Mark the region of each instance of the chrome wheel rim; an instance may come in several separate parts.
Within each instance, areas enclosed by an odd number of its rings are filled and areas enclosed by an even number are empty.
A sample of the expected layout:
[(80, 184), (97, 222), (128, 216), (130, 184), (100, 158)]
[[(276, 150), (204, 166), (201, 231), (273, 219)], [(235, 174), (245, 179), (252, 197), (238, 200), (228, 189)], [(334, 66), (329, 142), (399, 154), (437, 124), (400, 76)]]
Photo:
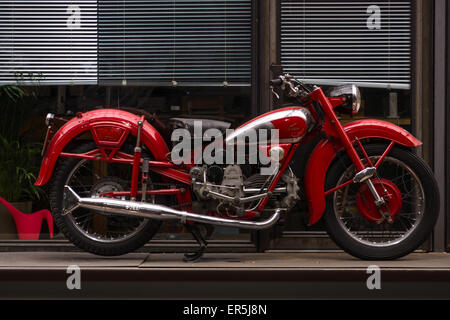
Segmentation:
[[(102, 243), (106, 243), (110, 244), (125, 241), (132, 238), (144, 228), (148, 221), (148, 219), (118, 216), (117, 215), (105, 216), (82, 208), (80, 208), (67, 215), (68, 220), (78, 231), (91, 240)], [(90, 170), (93, 179), (101, 180), (102, 176), (98, 173), (94, 173), (91, 167), (92, 161), (82, 159), (72, 170), (67, 178), (65, 184), (71, 186), (81, 197), (91, 197), (95, 193), (93, 189), (95, 183), (90, 184), (85, 181), (90, 178), (87, 175)]]
[[(420, 180), (410, 167), (400, 160), (387, 156), (378, 170), (378, 174), (381, 179), (386, 179), (394, 183), (402, 191), (402, 197), (403, 207), (396, 217), (393, 224), (384, 223), (379, 225), (369, 221), (358, 211), (356, 204), (356, 195), (361, 185), (359, 184), (353, 184), (334, 193), (333, 198), (334, 213), (339, 224), (352, 239), (364, 245), (375, 247), (389, 247), (404, 242), (415, 231), (422, 220), (425, 208), (425, 193)], [(341, 185), (353, 178), (355, 174), (354, 166), (350, 166), (341, 176), (338, 181), (337, 185)], [(376, 163), (381, 158), (377, 156), (375, 157), (370, 157), (372, 163)]]

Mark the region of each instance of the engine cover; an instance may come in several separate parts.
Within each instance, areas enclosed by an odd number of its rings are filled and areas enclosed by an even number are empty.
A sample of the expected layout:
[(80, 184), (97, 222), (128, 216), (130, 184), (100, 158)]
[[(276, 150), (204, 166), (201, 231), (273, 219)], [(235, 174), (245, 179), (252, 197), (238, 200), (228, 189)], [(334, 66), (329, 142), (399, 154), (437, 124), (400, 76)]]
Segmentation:
[[(243, 188), (244, 182), (242, 171), (239, 165), (230, 165), (225, 168), (220, 175), (218, 171), (214, 174), (206, 167), (195, 167), (191, 169), (190, 174), (191, 178), (193, 181), (193, 189), (199, 198), (204, 200), (214, 198), (214, 196), (208, 195), (208, 191), (219, 193), (235, 198), (244, 196)], [(217, 177), (219, 176), (223, 177), (222, 181), (211, 181), (211, 176)]]
[(224, 171), (224, 177), (222, 183), (221, 193), (233, 197), (243, 197), (243, 189), (244, 181), (242, 171), (239, 165), (231, 165), (226, 167)]

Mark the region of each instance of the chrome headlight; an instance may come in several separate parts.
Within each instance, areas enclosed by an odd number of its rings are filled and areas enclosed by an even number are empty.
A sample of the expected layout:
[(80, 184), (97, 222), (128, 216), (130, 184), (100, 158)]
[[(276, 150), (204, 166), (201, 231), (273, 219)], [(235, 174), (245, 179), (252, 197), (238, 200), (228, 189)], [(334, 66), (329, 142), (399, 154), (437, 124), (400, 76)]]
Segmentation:
[(47, 114), (46, 118), (45, 123), (47, 127), (53, 124), (53, 122), (55, 115), (51, 113), (50, 113), (48, 114)]
[(343, 97), (347, 100), (339, 107), (343, 113), (347, 113), (356, 114), (360, 111), (361, 105), (361, 94), (359, 88), (355, 85), (348, 85), (344, 86), (336, 87), (331, 90), (329, 94), (330, 97)]

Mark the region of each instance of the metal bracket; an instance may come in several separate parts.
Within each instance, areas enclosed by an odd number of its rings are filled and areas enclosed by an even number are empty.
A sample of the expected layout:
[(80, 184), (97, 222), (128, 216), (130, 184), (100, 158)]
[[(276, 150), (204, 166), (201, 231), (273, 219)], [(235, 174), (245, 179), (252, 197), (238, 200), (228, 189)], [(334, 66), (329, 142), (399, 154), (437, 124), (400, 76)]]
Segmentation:
[(372, 178), (376, 175), (377, 171), (377, 168), (375, 167), (369, 167), (357, 173), (353, 179), (354, 183), (362, 183)]

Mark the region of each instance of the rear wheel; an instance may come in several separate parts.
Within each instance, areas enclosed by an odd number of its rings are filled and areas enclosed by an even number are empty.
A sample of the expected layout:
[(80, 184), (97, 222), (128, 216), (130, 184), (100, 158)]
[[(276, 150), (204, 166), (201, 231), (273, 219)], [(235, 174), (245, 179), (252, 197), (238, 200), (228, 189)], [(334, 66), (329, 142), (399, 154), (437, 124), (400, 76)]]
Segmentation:
[[(385, 219), (374, 203), (374, 198), (366, 184), (352, 184), (328, 196), (326, 212), (324, 218), (329, 235), (343, 250), (356, 257), (367, 260), (386, 260), (397, 259), (410, 253), (419, 248), (431, 234), (437, 219), (439, 210), (439, 191), (433, 174), (426, 163), (410, 151), (396, 146), (389, 154), (378, 169), (378, 178), (372, 179), (375, 188), (385, 200), (387, 204), (384, 211), (389, 213), (392, 220)], [(334, 162), (327, 173), (326, 190), (332, 189), (353, 179), (356, 173), (354, 166), (346, 154)], [(387, 145), (376, 144), (364, 146), (373, 165), (379, 160), (387, 148)]]
[[(131, 166), (122, 164), (107, 164), (103, 162), (72, 158), (61, 159), (55, 171), (50, 190), (50, 200), (55, 222), (64, 235), (77, 247), (97, 255), (108, 256), (117, 256), (131, 252), (139, 248), (149, 241), (156, 233), (161, 225), (160, 221), (131, 217), (112, 215), (102, 215), (94, 211), (80, 208), (67, 215), (63, 215), (63, 192), (65, 184), (69, 186), (82, 197), (93, 197), (109, 192), (130, 190), (127, 182), (131, 175)], [(72, 153), (85, 153), (96, 149), (95, 143), (87, 142), (74, 149)]]

